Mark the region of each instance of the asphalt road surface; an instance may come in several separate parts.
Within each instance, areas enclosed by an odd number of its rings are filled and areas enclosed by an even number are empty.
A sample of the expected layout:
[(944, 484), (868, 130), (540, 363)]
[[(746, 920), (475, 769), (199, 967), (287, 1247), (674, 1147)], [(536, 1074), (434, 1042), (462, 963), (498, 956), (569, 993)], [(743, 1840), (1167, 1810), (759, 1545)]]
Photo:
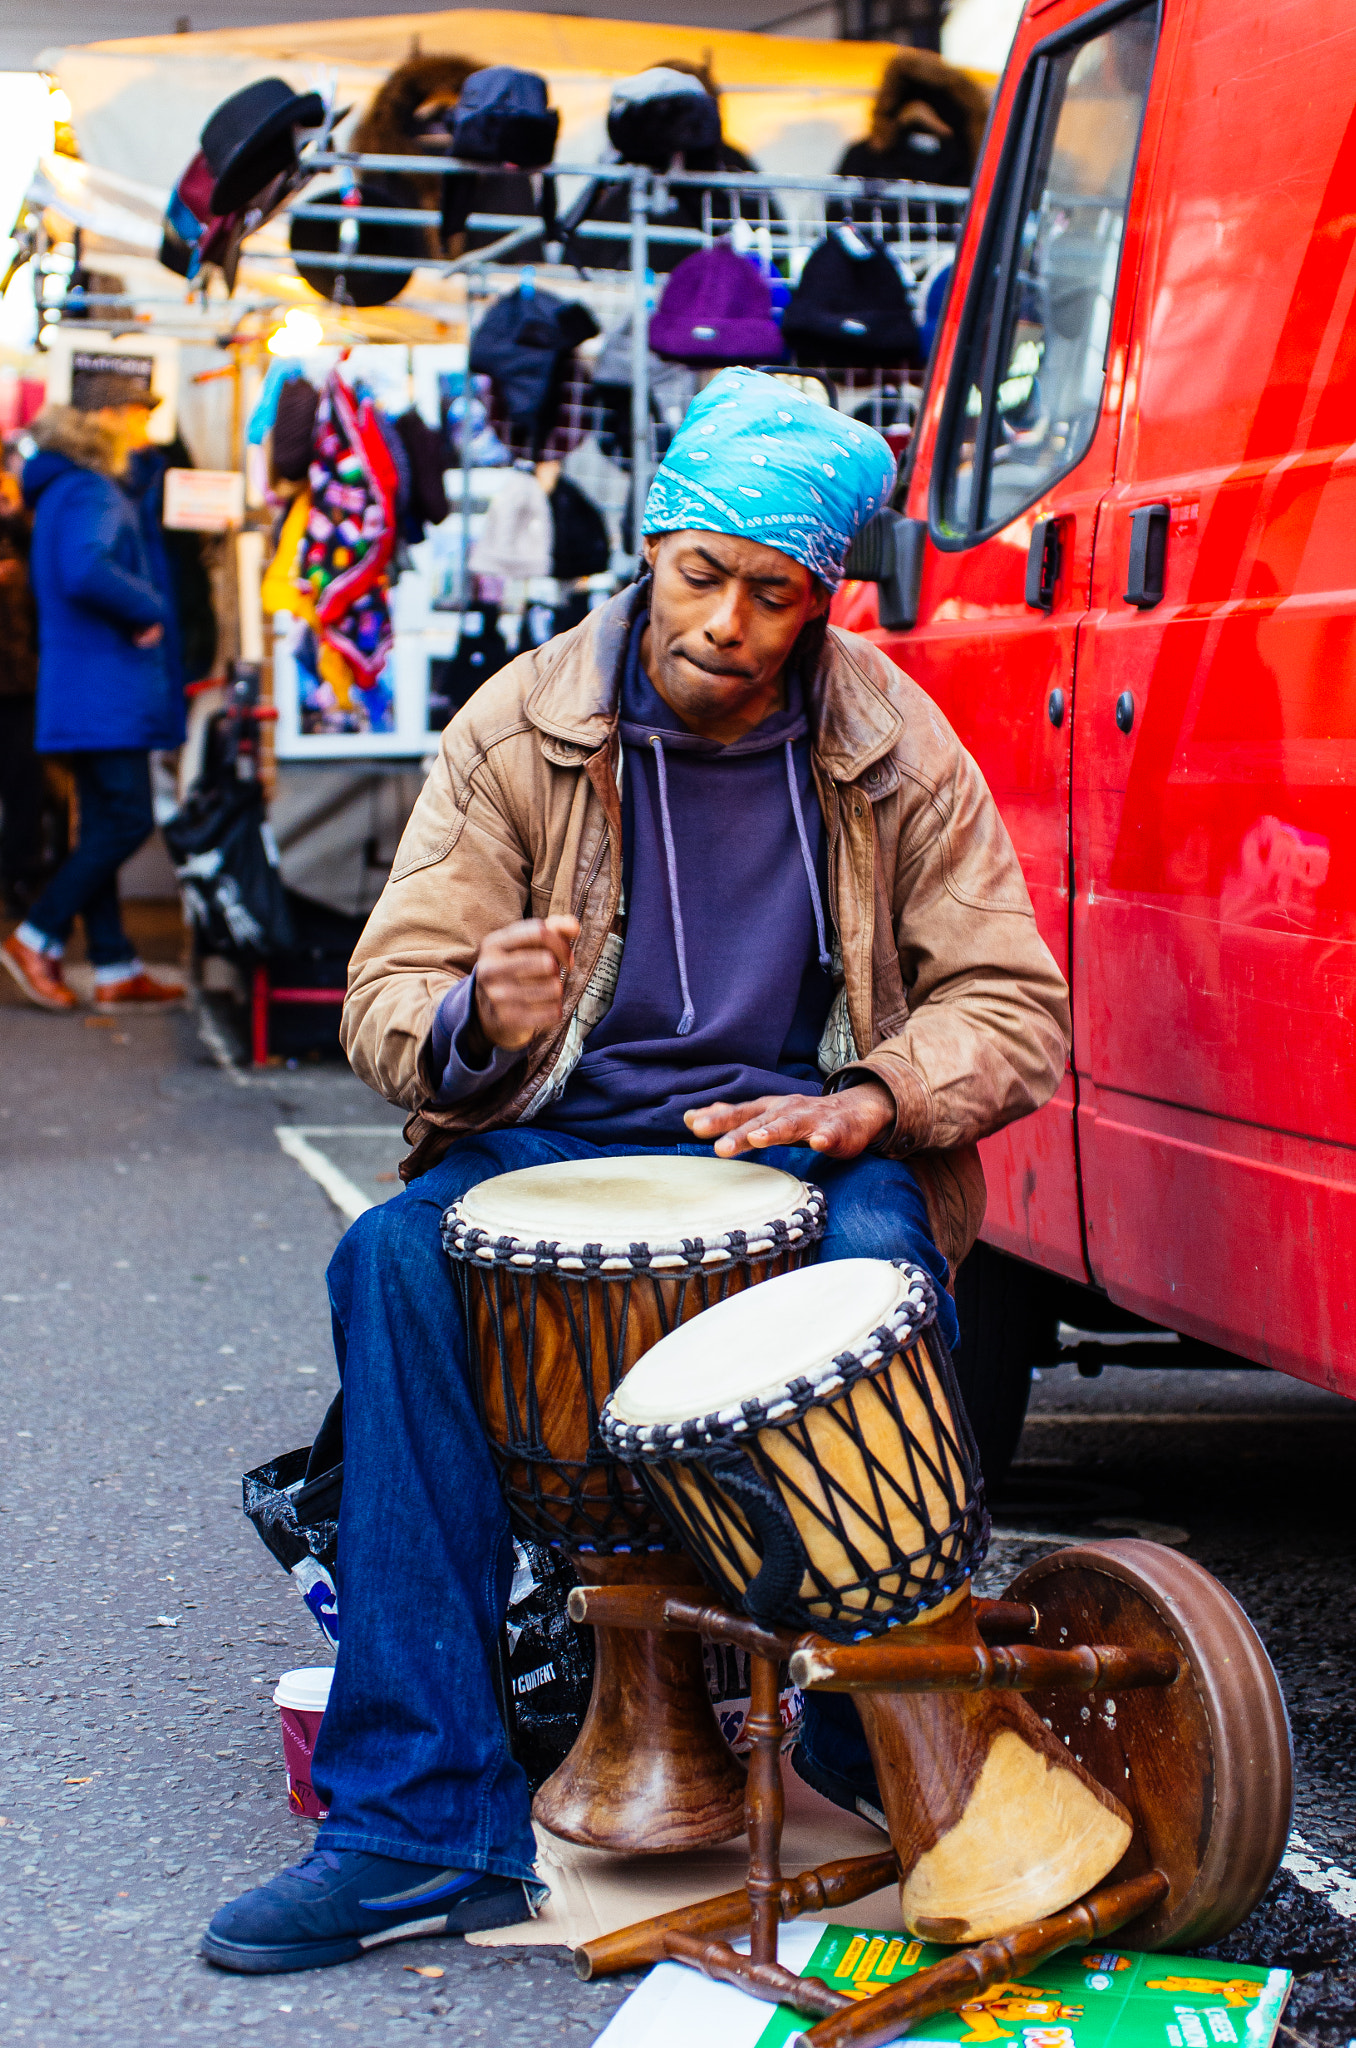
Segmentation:
[[(196, 1940), (214, 1908), (305, 1851), (312, 1831), (286, 1811), (273, 1687), (282, 1669), (330, 1661), (304, 1607), (240, 1515), (240, 1473), (311, 1436), (335, 1384), (322, 1275), (349, 1204), (394, 1194), (400, 1118), (332, 1065), (246, 1077), (219, 1066), (193, 1015), (126, 1020), (119, 1028), (38, 1013), (0, 998), (0, 1994), (0, 2040), (56, 2048), (91, 2037), (111, 2048), (250, 2040), (265, 2048), (492, 2040), (502, 2048), (594, 2039), (635, 1980), (579, 1986), (560, 1951), (471, 1949), (458, 1940), (402, 1945), (338, 1970), (259, 1980), (218, 1975), (195, 1958)], [(1112, 1371), (1088, 1381), (1064, 1366), (1044, 1372), (984, 1584), (990, 1591), (1063, 1536), (1139, 1532), (1181, 1544), (1238, 1594), (1269, 1644), (1289, 1700), (1299, 1761), (1299, 1796), (1288, 1867), (1227, 1952), (1302, 1971), (1282, 2040), (1341, 2048), (1356, 2037), (1356, 1797), (1349, 1759), (1356, 1653), (1350, 1598), (1349, 1492), (1356, 1454), (1356, 1408), (1271, 1375)], [(279, 1143), (278, 1126), (305, 1136), (300, 1158)]]

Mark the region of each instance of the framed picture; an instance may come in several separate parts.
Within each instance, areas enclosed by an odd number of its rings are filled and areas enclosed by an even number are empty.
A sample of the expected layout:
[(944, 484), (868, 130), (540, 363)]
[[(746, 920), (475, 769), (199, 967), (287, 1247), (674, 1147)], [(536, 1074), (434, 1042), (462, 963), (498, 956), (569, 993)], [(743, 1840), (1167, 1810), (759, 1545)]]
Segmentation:
[(331, 664), (310, 625), (293, 615), (281, 611), (274, 615), (273, 694), (278, 716), (274, 739), (277, 759), (293, 761), (423, 757), (437, 751), (437, 735), (428, 731), (429, 664), (432, 652), (423, 634), (398, 633), (385, 668), (371, 687), (362, 687)]

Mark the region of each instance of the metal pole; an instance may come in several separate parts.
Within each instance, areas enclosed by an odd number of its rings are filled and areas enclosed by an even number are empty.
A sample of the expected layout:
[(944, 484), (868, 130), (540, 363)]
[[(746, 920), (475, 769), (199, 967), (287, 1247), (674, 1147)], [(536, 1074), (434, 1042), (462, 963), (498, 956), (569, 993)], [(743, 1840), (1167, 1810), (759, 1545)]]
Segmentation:
[(470, 363), (475, 320), (476, 299), (486, 283), (482, 269), (467, 276), (466, 321), (466, 364), (463, 379), (463, 416), (460, 424), (461, 490), (460, 556), (459, 569), (459, 645), (469, 601), (469, 524), (471, 501), (470, 469), (472, 438), (471, 412), (472, 402), (472, 377)]
[(632, 370), (632, 411), (631, 415), (633, 551), (639, 563), (643, 515), (650, 482), (650, 433), (648, 377), (648, 306), (647, 302), (649, 174), (641, 167), (632, 171), (630, 190), (630, 261), (632, 294), (631, 366)]

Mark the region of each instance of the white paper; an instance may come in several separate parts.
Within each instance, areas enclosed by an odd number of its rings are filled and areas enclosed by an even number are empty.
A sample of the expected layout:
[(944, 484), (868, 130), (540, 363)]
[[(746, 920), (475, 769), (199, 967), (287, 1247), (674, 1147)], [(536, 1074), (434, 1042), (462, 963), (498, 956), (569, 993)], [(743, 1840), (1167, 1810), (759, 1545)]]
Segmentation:
[[(753, 2048), (770, 2021), (774, 2007), (731, 1986), (715, 1983), (684, 1965), (670, 1962), (656, 1965), (597, 2038), (596, 2048), (692, 2048), (695, 2042), (705, 2041), (723, 2048)], [(809, 1962), (827, 1923), (802, 1919), (779, 1929), (778, 1960), (783, 1967), (799, 1975)], [(747, 1954), (749, 1941), (746, 1936), (730, 1945)]]

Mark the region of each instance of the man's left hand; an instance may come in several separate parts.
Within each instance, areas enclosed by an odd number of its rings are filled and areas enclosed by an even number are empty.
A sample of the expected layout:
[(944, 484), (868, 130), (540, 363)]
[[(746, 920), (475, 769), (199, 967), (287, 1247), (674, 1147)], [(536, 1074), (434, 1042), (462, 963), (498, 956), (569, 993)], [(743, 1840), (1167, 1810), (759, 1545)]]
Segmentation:
[(871, 1078), (827, 1096), (769, 1095), (741, 1104), (717, 1103), (686, 1113), (684, 1120), (696, 1139), (716, 1141), (714, 1149), (719, 1157), (733, 1157), (743, 1151), (802, 1144), (831, 1157), (849, 1159), (862, 1153), (895, 1122), (896, 1106), (885, 1084)]

